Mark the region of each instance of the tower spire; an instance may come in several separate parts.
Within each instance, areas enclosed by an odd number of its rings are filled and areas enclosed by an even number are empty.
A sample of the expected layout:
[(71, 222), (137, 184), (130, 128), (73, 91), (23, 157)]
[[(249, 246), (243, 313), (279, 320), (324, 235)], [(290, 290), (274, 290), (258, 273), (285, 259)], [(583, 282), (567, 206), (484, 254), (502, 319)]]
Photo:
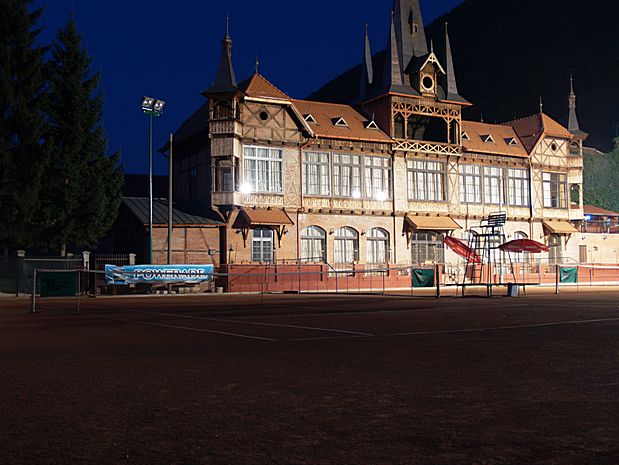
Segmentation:
[(204, 94), (217, 93), (230, 93), (238, 91), (234, 70), (232, 64), (232, 41), (229, 32), (229, 16), (226, 16), (226, 34), (222, 40), (221, 45), (221, 56), (219, 68), (213, 85), (207, 90), (202, 93)]
[(446, 21), (445, 26), (445, 54), (444, 61), (446, 69), (447, 76), (446, 87), (445, 91), (447, 100), (450, 99), (450, 95), (457, 96), (458, 94), (458, 90), (453, 61), (453, 58), (448, 30), (448, 24)]
[(373, 66), (368, 27), (366, 23), (365, 28), (364, 50), (362, 66), (360, 76), (359, 98), (360, 102), (364, 100), (367, 94), (369, 86), (373, 84), (374, 79), (373, 74)]
[(578, 120), (576, 111), (577, 107), (576, 102), (576, 95), (574, 91), (573, 81), (573, 77), (571, 74), (570, 79), (570, 84), (569, 107), (569, 113), (568, 130), (573, 133), (580, 131), (580, 128)]
[(397, 86), (401, 87), (403, 85), (402, 70), (396, 33), (395, 15), (392, 10), (390, 31), (385, 60), (385, 78), (386, 90), (388, 91)]
[(428, 45), (419, 0), (394, 0), (395, 27), (400, 63), (403, 70), (408, 67), (412, 59), (428, 55)]
[(540, 96), (539, 101), (539, 111), (540, 115), (543, 114), (543, 109), (544, 103), (543, 105), (543, 100), (542, 96)]

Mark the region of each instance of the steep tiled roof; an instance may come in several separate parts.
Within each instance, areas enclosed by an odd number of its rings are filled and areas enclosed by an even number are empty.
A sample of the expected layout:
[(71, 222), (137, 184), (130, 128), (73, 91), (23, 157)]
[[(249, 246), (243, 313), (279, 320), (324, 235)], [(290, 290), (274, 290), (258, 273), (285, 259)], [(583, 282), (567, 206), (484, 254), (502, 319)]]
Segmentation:
[[(367, 118), (348, 105), (318, 102), (302, 100), (294, 100), (293, 105), (301, 115), (306, 115), (311, 114), (317, 123), (309, 125), (317, 137), (352, 140), (374, 142), (390, 142), (393, 140), (380, 129), (369, 129), (364, 126), (369, 122)], [(347, 126), (339, 125), (333, 123), (341, 118), (345, 119)]]
[(528, 117), (505, 123), (505, 125), (513, 127), (529, 152), (531, 152), (539, 140), (543, 135), (568, 139), (572, 139), (572, 134), (560, 124), (542, 112)]
[(599, 216), (606, 216), (619, 217), (619, 213), (607, 210), (594, 206), (588, 205), (584, 205), (584, 214), (586, 215)]
[[(174, 141), (178, 144), (202, 132), (206, 133), (208, 130), (209, 108), (208, 102), (206, 102), (187, 119), (174, 134)], [(167, 143), (165, 147), (167, 149)]]
[(260, 74), (256, 73), (248, 79), (239, 84), (239, 89), (245, 92), (247, 96), (255, 98), (264, 98), (291, 101), (290, 97), (276, 87)]
[[(466, 152), (503, 155), (515, 157), (528, 158), (528, 153), (513, 128), (509, 126), (483, 123), (468, 121), (462, 121), (462, 130), (468, 135), (469, 140), (462, 139), (462, 143)], [(483, 142), (485, 136), (491, 136), (494, 142)], [(511, 140), (515, 140), (515, 144), (510, 145)]]

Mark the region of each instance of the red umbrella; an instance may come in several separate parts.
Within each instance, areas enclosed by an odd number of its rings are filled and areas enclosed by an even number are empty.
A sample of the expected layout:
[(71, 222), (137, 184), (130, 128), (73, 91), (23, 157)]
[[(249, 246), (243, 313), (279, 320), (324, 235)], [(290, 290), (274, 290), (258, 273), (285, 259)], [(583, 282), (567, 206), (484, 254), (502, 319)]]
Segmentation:
[(534, 253), (549, 252), (549, 247), (544, 244), (528, 239), (516, 239), (500, 245), (499, 247), (502, 251), (509, 252), (521, 253), (523, 252)]
[(468, 260), (473, 263), (481, 263), (482, 261), (480, 256), (471, 249), (467, 243), (463, 241), (452, 236), (445, 236), (444, 240), (444, 244), (446, 245), (458, 255)]

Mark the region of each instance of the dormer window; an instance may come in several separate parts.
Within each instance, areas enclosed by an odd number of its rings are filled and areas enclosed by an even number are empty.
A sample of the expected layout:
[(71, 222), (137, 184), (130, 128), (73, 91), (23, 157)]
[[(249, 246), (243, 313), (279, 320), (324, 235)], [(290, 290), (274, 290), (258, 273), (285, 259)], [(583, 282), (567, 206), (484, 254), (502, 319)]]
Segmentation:
[(315, 119), (311, 113), (309, 113), (303, 116), (305, 121), (312, 124), (317, 124), (316, 120)]
[(495, 143), (494, 139), (493, 139), (492, 135), (480, 135), (481, 138), (484, 143)]
[(368, 122), (364, 123), (364, 127), (367, 129), (370, 129), (379, 130), (379, 128), (374, 120), (370, 120), (372, 121), (366, 121)]
[(466, 132), (462, 132), (461, 136), (462, 140), (470, 141), (470, 138)]
[(517, 146), (518, 144), (515, 138), (509, 138), (505, 139), (505, 143), (506, 142), (508, 146)]
[(348, 125), (344, 118), (342, 117), (337, 118), (333, 119), (333, 122), (334, 126), (341, 127), (348, 127)]

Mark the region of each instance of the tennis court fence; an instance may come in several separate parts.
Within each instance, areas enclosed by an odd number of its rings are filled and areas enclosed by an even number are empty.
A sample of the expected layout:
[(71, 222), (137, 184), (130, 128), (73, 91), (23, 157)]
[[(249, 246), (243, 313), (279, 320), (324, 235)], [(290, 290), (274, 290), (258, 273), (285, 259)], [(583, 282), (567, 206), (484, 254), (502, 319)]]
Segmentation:
[[(420, 266), (348, 267), (338, 269), (322, 264), (300, 264), (296, 265), (229, 265), (220, 267), (207, 282), (197, 283), (171, 282), (156, 284), (142, 284), (118, 285), (110, 283), (102, 270), (67, 269), (34, 269), (31, 281), (34, 285), (32, 296), (32, 311), (37, 311), (44, 302), (51, 302), (57, 297), (72, 298), (77, 309), (82, 298), (108, 294), (119, 295), (145, 295), (161, 293), (191, 293), (214, 292), (251, 293), (332, 293), (397, 294), (434, 296), (439, 297), (446, 288), (452, 288), (451, 294), (458, 294), (464, 273), (472, 273), (470, 269), (447, 264), (433, 264)], [(506, 286), (512, 284), (524, 286), (539, 285), (554, 286), (558, 292), (560, 287), (619, 286), (619, 266), (587, 265), (558, 265), (548, 264), (534, 269), (526, 263), (520, 269), (516, 263), (508, 274), (505, 269), (491, 270), (492, 286)], [(488, 282), (475, 282), (473, 275), (466, 283), (469, 288), (477, 284), (482, 291), (487, 288)], [(489, 276), (482, 272), (474, 276)], [(417, 291), (424, 288), (426, 293)], [(493, 295), (500, 295), (500, 290)]]

